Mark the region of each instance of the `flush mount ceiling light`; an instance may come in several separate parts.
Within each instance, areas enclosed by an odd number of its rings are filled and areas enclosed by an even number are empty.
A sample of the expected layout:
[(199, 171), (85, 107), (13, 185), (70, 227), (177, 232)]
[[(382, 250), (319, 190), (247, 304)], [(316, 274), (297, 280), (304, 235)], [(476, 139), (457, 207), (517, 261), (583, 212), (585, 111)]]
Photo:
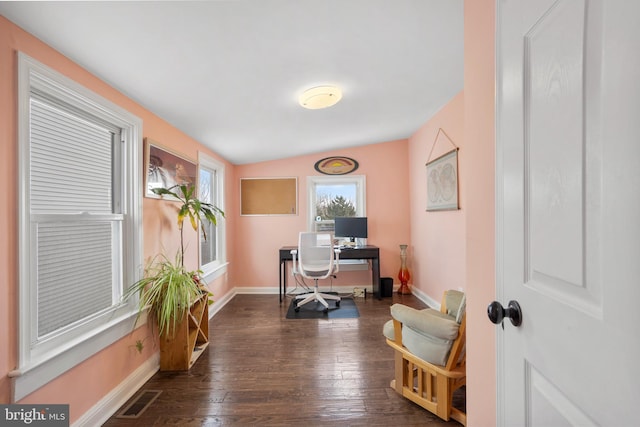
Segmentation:
[(332, 106), (339, 102), (342, 97), (342, 92), (338, 87), (332, 86), (316, 86), (305, 91), (300, 95), (299, 100), (300, 105), (308, 109), (320, 109)]

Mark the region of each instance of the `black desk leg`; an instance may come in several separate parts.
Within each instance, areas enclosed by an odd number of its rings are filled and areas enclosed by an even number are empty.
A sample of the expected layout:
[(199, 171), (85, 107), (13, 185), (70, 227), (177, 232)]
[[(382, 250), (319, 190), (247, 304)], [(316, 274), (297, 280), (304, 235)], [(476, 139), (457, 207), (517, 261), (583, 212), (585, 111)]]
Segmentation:
[(279, 263), (279, 302), (282, 303), (282, 266), (283, 264), (281, 260)]
[(379, 257), (377, 257), (372, 259), (372, 278), (373, 292), (375, 298), (376, 296), (379, 300), (382, 299), (380, 285), (380, 268)]
[(282, 303), (284, 296), (286, 293), (286, 262), (287, 261), (283, 260), (280, 263), (280, 270), (279, 286), (280, 292), (279, 290), (280, 303)]
[(280, 304), (286, 296), (287, 284), (287, 277), (286, 260), (280, 260), (279, 279), (279, 298)]

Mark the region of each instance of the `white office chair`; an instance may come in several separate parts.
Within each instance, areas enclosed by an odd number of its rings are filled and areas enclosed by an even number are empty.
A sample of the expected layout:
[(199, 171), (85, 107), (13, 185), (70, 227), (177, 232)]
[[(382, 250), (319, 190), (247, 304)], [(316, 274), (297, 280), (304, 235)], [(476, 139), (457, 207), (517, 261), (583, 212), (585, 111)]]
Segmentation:
[(320, 302), (324, 307), (324, 313), (328, 312), (329, 305), (326, 300), (332, 300), (336, 302), (336, 306), (340, 306), (340, 296), (320, 293), (318, 289), (318, 280), (327, 278), (339, 271), (339, 256), (340, 250), (333, 247), (333, 234), (325, 232), (301, 232), (299, 235), (298, 249), (291, 251), (293, 262), (293, 267), (292, 274), (299, 275), (305, 278), (313, 279), (315, 283), (314, 293), (298, 295), (294, 298), (301, 301), (296, 302), (295, 311), (298, 312), (302, 306), (310, 302)]

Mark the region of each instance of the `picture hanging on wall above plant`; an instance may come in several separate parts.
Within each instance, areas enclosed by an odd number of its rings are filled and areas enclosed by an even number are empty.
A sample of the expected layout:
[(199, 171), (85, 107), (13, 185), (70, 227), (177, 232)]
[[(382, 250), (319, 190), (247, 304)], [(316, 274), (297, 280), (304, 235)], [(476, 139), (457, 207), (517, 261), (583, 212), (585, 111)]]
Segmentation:
[(196, 163), (169, 150), (163, 147), (154, 141), (147, 138), (145, 140), (145, 157), (146, 163), (145, 188), (145, 196), (153, 198), (163, 198), (152, 190), (155, 188), (170, 188), (178, 185), (196, 186), (197, 182), (197, 165)]

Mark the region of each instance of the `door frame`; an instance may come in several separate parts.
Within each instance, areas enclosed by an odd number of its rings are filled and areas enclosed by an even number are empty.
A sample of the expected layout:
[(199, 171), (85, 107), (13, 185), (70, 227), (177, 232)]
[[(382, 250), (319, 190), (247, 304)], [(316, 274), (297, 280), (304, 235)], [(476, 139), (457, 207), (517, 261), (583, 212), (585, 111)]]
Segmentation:
[[(497, 0), (495, 4), (495, 38), (494, 42), (495, 54), (495, 101), (494, 105), (495, 111), (494, 131), (495, 137), (495, 207), (495, 295), (496, 301), (504, 302), (503, 260), (504, 256), (504, 219), (503, 215), (504, 207), (504, 154), (503, 140), (499, 125), (502, 115), (502, 105), (501, 101), (502, 89), (501, 85), (502, 79), (502, 64), (500, 40), (501, 30), (501, 2)], [(504, 336), (502, 328), (495, 326), (496, 354), (496, 426), (505, 427), (505, 382)]]

